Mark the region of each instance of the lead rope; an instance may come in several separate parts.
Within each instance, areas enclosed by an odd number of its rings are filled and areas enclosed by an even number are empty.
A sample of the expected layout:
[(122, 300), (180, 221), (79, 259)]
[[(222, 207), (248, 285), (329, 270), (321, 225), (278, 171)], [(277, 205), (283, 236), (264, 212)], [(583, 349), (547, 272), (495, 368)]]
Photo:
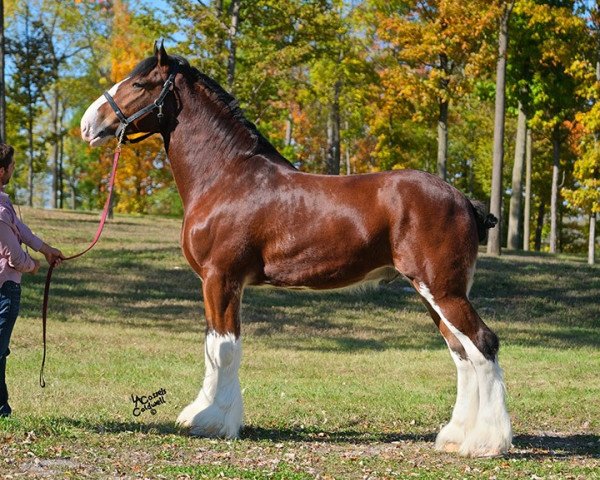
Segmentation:
[[(114, 156), (111, 173), (109, 178), (108, 195), (103, 210), (98, 228), (95, 236), (90, 245), (84, 250), (74, 255), (65, 258), (64, 260), (71, 260), (79, 257), (83, 255), (93, 248), (98, 241), (101, 235), (107, 217), (111, 202), (119, 157), (121, 150), (121, 146), (125, 129), (123, 129), (119, 139), (117, 147)], [(44, 292), (42, 311), (43, 343), (43, 356), (40, 371), (39, 385), (43, 388), (45, 387), (44, 372), (46, 357), (46, 352), (47, 312), (51, 279), (55, 264), (54, 261), (49, 267), (46, 278)]]

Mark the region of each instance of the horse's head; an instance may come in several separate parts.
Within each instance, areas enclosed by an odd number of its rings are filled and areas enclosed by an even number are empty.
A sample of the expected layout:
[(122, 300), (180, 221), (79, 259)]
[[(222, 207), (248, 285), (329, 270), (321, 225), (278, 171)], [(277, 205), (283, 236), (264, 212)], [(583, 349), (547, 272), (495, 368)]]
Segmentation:
[(142, 132), (150, 134), (160, 132), (164, 126), (161, 122), (161, 115), (165, 114), (174, 108), (172, 100), (172, 87), (176, 70), (177, 61), (168, 56), (161, 41), (161, 45), (155, 44), (154, 56), (148, 58), (139, 63), (128, 77), (116, 84), (109, 90), (90, 105), (81, 119), (81, 137), (92, 146), (102, 145), (113, 136), (119, 136), (124, 127), (127, 134)]

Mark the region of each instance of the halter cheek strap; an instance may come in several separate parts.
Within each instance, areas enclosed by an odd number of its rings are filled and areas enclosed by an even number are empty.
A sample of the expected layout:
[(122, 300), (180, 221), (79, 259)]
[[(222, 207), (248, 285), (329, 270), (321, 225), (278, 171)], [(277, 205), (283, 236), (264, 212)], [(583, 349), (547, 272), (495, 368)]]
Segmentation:
[(125, 140), (131, 143), (136, 143), (145, 139), (154, 134), (153, 132), (144, 135), (133, 140), (126, 139), (126, 128), (134, 121), (152, 111), (158, 109), (157, 117), (161, 122), (163, 116), (162, 109), (165, 98), (174, 83), (174, 80), (178, 70), (176, 68), (169, 76), (165, 82), (159, 95), (155, 101), (128, 117), (125, 116), (108, 91), (105, 91), (103, 94), (119, 120), (120, 124), (115, 133), (115, 136), (121, 141)]

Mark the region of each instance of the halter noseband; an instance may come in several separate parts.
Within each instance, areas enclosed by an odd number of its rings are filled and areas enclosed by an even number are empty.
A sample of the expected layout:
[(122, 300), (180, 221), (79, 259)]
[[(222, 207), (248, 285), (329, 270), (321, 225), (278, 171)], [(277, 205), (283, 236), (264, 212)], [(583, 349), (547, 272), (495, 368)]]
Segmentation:
[(125, 116), (108, 91), (105, 91), (103, 94), (109, 104), (112, 108), (120, 122), (120, 124), (115, 133), (120, 143), (124, 140), (132, 143), (136, 143), (145, 139), (154, 134), (155, 132), (148, 133), (132, 140), (126, 138), (126, 128), (134, 121), (152, 111), (158, 108), (158, 112), (157, 116), (160, 122), (163, 116), (162, 109), (165, 98), (174, 82), (175, 76), (178, 73), (176, 67), (166, 80), (160, 93), (156, 100), (152, 103), (128, 117)]

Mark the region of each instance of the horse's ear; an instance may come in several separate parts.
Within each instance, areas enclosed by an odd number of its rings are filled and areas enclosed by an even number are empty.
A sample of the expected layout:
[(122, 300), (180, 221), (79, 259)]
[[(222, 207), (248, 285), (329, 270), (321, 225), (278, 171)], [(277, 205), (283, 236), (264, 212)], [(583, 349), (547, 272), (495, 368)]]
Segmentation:
[(168, 55), (163, 45), (164, 41), (162, 39), (156, 41), (154, 47), (154, 53), (158, 60), (158, 64), (162, 66), (164, 66), (168, 65), (169, 61), (168, 60)]

